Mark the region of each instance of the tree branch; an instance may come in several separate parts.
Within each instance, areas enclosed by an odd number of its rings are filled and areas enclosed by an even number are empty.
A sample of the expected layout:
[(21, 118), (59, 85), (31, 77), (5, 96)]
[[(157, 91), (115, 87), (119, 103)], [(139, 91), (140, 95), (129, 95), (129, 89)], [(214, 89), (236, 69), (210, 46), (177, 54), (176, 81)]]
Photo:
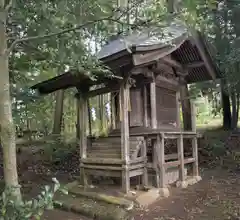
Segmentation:
[(93, 24), (97, 22), (103, 21), (107, 19), (109, 19), (109, 17), (105, 18), (104, 18), (91, 21), (85, 23), (77, 26), (75, 27), (65, 29), (58, 32), (42, 35), (32, 36), (18, 39), (13, 42), (8, 49), (7, 51), (8, 55), (13, 49), (16, 45), (22, 42), (37, 40), (41, 39), (48, 38), (65, 34), (71, 32), (75, 31), (89, 25)]
[(9, 0), (8, 4), (6, 4), (5, 9), (6, 12), (9, 11), (12, 6), (13, 2), (13, 0)]
[[(60, 31), (53, 33), (49, 33), (49, 34), (33, 36), (20, 38), (13, 41), (13, 42), (6, 51), (5, 55), (6, 54), (8, 56), (15, 46), (20, 43), (25, 42), (42, 39), (63, 35), (67, 33), (75, 31), (87, 26), (94, 24), (98, 22), (105, 21), (110, 21), (122, 24), (130, 25), (134, 27), (136, 27), (136, 24), (128, 24), (119, 20), (127, 13), (132, 10), (132, 7), (130, 7), (125, 10), (121, 11), (121, 15), (119, 15), (115, 20), (114, 18), (116, 11), (121, 9), (118, 8), (112, 12), (114, 13), (110, 16), (98, 19), (93, 20), (77, 26), (75, 27), (64, 29)], [(12, 3), (12, 0), (9, 0), (9, 4), (5, 7), (11, 7)], [(142, 2), (142, 0), (139, 1)]]

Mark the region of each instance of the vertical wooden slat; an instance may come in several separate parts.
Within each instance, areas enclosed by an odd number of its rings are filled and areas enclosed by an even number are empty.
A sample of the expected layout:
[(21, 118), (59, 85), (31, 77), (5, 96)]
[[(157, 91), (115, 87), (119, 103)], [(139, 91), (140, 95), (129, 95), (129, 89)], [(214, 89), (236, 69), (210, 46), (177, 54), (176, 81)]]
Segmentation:
[(143, 90), (143, 95), (144, 109), (144, 127), (148, 127), (148, 113), (147, 98), (147, 89), (146, 85), (144, 85)]
[(155, 77), (153, 73), (153, 81), (150, 85), (150, 92), (151, 108), (151, 125), (153, 129), (156, 129), (157, 127), (157, 119), (156, 104), (156, 86)]
[(125, 163), (123, 166), (122, 179), (122, 183), (123, 191), (126, 193), (128, 193), (130, 189), (130, 185), (129, 168), (129, 127), (128, 108), (128, 102), (129, 86), (128, 84), (126, 85), (123, 84), (120, 89), (120, 93), (121, 101), (120, 99), (122, 109), (121, 111), (122, 115), (121, 120), (122, 118), (121, 125), (121, 156)]
[(179, 172), (179, 177), (180, 181), (184, 181), (185, 179), (184, 164), (184, 155), (183, 140), (183, 136), (182, 133), (178, 139), (178, 144), (177, 142), (178, 148), (178, 160), (180, 161)]

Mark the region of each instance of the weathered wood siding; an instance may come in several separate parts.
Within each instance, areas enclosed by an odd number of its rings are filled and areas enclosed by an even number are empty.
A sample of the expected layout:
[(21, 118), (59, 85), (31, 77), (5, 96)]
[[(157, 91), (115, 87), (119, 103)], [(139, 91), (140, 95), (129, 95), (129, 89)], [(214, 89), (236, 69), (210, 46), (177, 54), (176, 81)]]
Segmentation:
[(142, 89), (138, 88), (134, 88), (130, 89), (130, 104), (131, 110), (129, 113), (130, 126), (132, 127), (137, 126), (143, 126), (144, 116), (144, 107), (143, 102)]

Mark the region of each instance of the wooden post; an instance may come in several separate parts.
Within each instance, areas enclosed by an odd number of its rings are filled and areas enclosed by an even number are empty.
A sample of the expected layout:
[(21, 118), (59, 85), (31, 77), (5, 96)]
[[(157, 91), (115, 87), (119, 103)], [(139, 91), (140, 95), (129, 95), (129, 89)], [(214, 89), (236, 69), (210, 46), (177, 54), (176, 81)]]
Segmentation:
[(153, 129), (157, 129), (157, 119), (156, 104), (156, 86), (155, 77), (153, 73), (153, 81), (150, 85), (150, 92), (151, 108), (151, 125)]
[(90, 101), (88, 97), (87, 102), (87, 106), (88, 118), (88, 122), (89, 136), (92, 136), (92, 129), (91, 118), (92, 120), (91, 114), (91, 110)]
[(115, 100), (115, 96), (112, 92), (111, 95), (111, 123), (113, 131), (115, 128), (116, 130), (116, 115)]
[(76, 136), (77, 140), (80, 140), (80, 102), (79, 97), (76, 98), (76, 102), (77, 104), (76, 105), (77, 115), (76, 130)]
[(86, 135), (87, 129), (87, 101), (85, 97), (84, 97), (81, 93), (79, 97), (79, 101), (80, 107), (79, 105), (80, 110), (79, 114), (80, 126), (80, 163), (80, 169), (81, 181), (84, 186), (88, 185), (87, 184), (87, 178), (85, 174), (84, 168), (81, 166), (83, 165), (81, 161), (81, 160), (86, 158), (87, 156), (87, 133)]
[(143, 95), (144, 109), (144, 127), (148, 127), (148, 108), (147, 104), (148, 106), (147, 101), (147, 97), (148, 99), (147, 94), (147, 89), (146, 85), (144, 85), (143, 90)]
[(179, 90), (176, 94), (176, 109), (177, 113), (175, 114), (177, 114), (176, 127), (179, 129), (181, 129), (181, 125), (180, 114), (180, 94)]
[(144, 138), (143, 148), (142, 155), (145, 159), (146, 158), (144, 169), (144, 172), (142, 178), (142, 182), (143, 186), (148, 186), (148, 178), (147, 163), (147, 146), (146, 141)]
[[(198, 177), (199, 175), (198, 157), (198, 150), (197, 137), (197, 133), (196, 136), (193, 137), (192, 142), (192, 155), (195, 160), (193, 164), (193, 176), (194, 176)], [(196, 110), (195, 106), (193, 102), (191, 102), (192, 119), (192, 124), (193, 132), (196, 132)]]
[(192, 131), (196, 132), (196, 109), (195, 105), (191, 99), (191, 103), (190, 101), (191, 105), (191, 120), (192, 126), (191, 124), (192, 128)]
[(156, 186), (158, 188), (160, 188), (160, 174), (159, 170), (160, 172), (159, 167), (160, 166), (159, 163), (159, 139), (157, 138), (156, 140), (152, 140), (154, 141), (153, 144), (153, 150), (152, 152), (153, 156), (152, 154), (153, 158), (153, 166), (155, 171)]
[(179, 172), (179, 178), (182, 183), (185, 179), (184, 164), (184, 153), (183, 140), (183, 136), (182, 133), (178, 139), (178, 160), (180, 161)]
[(122, 115), (121, 116), (121, 152), (122, 160), (124, 160), (123, 170), (122, 175), (122, 183), (123, 191), (126, 193), (128, 193), (130, 189), (130, 185), (129, 166), (129, 127), (128, 108), (128, 103), (129, 87), (128, 83), (124, 84), (123, 84), (120, 89), (120, 93), (121, 101), (120, 99), (121, 105), (121, 111), (120, 111)]
[(162, 136), (158, 135), (157, 138), (157, 143), (159, 151), (158, 150), (159, 154), (158, 153), (159, 157), (159, 162), (158, 162), (160, 170), (160, 188), (165, 188), (165, 182), (166, 184), (165, 177), (166, 173), (165, 172), (165, 151), (164, 140), (164, 136), (162, 133)]

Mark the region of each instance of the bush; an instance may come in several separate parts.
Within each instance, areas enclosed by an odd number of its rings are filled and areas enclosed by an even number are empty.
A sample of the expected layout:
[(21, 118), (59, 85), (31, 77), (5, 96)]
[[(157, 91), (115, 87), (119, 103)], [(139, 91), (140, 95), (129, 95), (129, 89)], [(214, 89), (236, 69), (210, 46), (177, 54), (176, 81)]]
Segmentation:
[(47, 159), (53, 163), (57, 163), (58, 162), (63, 161), (73, 154), (75, 154), (77, 147), (77, 142), (76, 140), (72, 140), (68, 141), (62, 136), (53, 136), (52, 138), (47, 141), (45, 146), (44, 149), (45, 154), (48, 158)]
[(39, 220), (43, 214), (44, 210), (49, 209), (53, 209), (53, 200), (54, 194), (58, 191), (63, 191), (61, 192), (66, 193), (68, 192), (62, 189), (61, 188), (59, 183), (55, 178), (53, 179), (54, 183), (53, 187), (47, 186), (46, 185), (43, 191), (42, 191), (40, 195), (38, 195), (37, 199), (33, 199), (29, 201), (19, 201), (15, 199), (13, 199), (12, 189), (9, 188), (5, 190), (0, 198), (0, 220), (28, 220), (30, 219), (35, 220)]

